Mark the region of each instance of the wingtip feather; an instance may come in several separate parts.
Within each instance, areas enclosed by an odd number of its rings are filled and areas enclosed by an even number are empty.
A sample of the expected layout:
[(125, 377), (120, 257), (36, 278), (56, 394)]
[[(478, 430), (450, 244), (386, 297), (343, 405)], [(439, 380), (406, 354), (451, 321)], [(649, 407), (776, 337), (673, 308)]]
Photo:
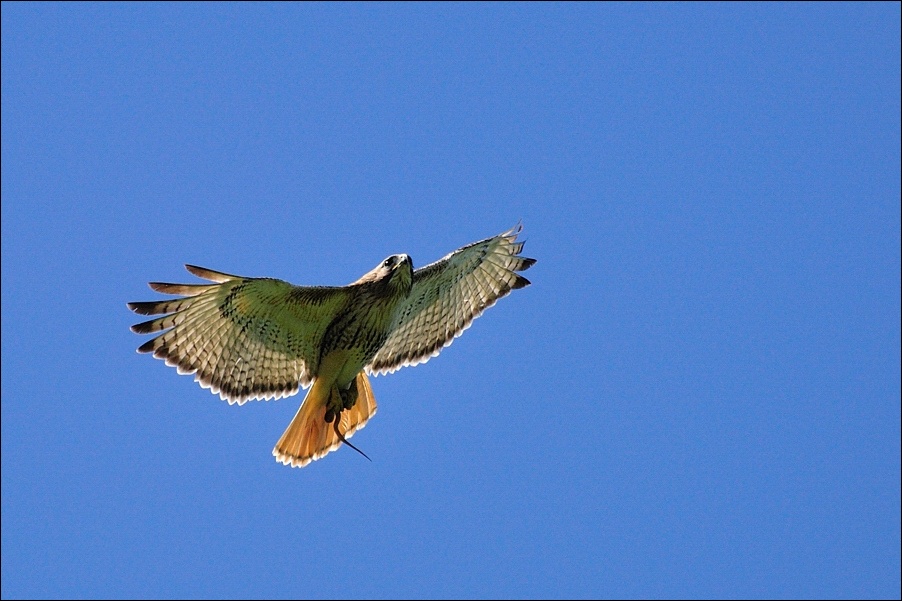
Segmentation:
[(181, 284), (158, 282), (151, 282), (147, 285), (153, 290), (164, 294), (188, 296), (196, 296), (202, 293), (215, 288), (216, 284), (211, 285), (207, 284)]
[(511, 289), (519, 289), (531, 285), (530, 281), (522, 276), (516, 275), (516, 278), (514, 282), (511, 286)]
[(236, 279), (240, 279), (240, 276), (225, 273), (212, 270), (189, 264), (184, 264), (187, 271), (200, 278), (219, 283), (221, 283)]
[[(144, 354), (153, 352), (155, 350), (154, 345), (156, 338), (149, 340), (143, 344), (137, 349), (137, 353)], [(136, 333), (141, 333), (135, 330), (135, 326), (132, 326), (132, 331)]]

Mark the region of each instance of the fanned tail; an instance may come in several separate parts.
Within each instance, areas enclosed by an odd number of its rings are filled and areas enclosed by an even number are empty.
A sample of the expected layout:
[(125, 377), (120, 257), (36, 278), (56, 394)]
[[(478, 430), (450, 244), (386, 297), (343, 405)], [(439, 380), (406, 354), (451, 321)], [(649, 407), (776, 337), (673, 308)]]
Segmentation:
[[(334, 430), (334, 424), (325, 422), (326, 407), (331, 396), (339, 394), (337, 387), (328, 385), (325, 381), (317, 377), (297, 413), (273, 449), (273, 454), (278, 462), (295, 467), (302, 467), (322, 457), (341, 446), (342, 442)], [(367, 376), (362, 372), (356, 376), (358, 399), (353, 408), (341, 412), (339, 430), (345, 438), (350, 438), (358, 430), (364, 427), (366, 423), (375, 413), (377, 408), (375, 399)]]

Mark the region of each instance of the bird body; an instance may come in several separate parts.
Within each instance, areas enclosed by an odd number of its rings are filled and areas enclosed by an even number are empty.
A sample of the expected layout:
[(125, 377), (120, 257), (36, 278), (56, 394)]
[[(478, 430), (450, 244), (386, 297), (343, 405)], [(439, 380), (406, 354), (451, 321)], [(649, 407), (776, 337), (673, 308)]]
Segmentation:
[(373, 416), (377, 406), (366, 374), (390, 373), (401, 367), (426, 361), (452, 342), (483, 310), (511, 291), (530, 283), (516, 272), (529, 268), (535, 261), (518, 255), (524, 244), (515, 242), (520, 227), (462, 248), (416, 271), (408, 254), (392, 255), (347, 287), (296, 286), (273, 278), (248, 278), (188, 265), (188, 271), (213, 284), (176, 284), (151, 282), (150, 287), (158, 292), (183, 296), (175, 300), (128, 303), (135, 313), (161, 316), (131, 327), (138, 334), (164, 332), (140, 346), (138, 352), (151, 354), (178, 368), (179, 373), (195, 375), (195, 380), (230, 403), (285, 397), (313, 384), (297, 413), (272, 452), (279, 462), (300, 468), (337, 448)]

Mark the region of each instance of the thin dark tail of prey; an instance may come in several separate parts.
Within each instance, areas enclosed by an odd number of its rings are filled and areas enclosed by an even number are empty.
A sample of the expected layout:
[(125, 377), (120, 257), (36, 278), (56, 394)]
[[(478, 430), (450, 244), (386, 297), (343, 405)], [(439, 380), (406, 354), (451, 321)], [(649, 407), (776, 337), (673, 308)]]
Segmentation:
[(366, 454), (346, 439), (343, 434), (339, 431), (339, 427), (340, 419), (335, 419), (333, 423), (334, 431), (336, 435), (340, 441), (359, 453), (363, 456), (370, 461), (373, 461)]

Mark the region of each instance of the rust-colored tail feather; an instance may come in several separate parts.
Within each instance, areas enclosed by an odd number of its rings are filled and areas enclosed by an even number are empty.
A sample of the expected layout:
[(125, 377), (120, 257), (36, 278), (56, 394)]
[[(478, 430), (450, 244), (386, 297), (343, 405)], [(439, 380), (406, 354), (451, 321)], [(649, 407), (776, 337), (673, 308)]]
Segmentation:
[[(336, 449), (342, 444), (334, 429), (334, 424), (325, 422), (326, 405), (331, 395), (338, 394), (334, 386), (329, 387), (323, 380), (316, 379), (297, 413), (273, 449), (273, 454), (280, 463), (294, 467), (302, 467)], [(366, 423), (375, 413), (377, 408), (375, 399), (367, 376), (362, 372), (356, 376), (358, 395), (357, 403), (351, 409), (342, 411), (339, 429), (345, 438), (349, 439), (358, 430), (364, 427)]]

